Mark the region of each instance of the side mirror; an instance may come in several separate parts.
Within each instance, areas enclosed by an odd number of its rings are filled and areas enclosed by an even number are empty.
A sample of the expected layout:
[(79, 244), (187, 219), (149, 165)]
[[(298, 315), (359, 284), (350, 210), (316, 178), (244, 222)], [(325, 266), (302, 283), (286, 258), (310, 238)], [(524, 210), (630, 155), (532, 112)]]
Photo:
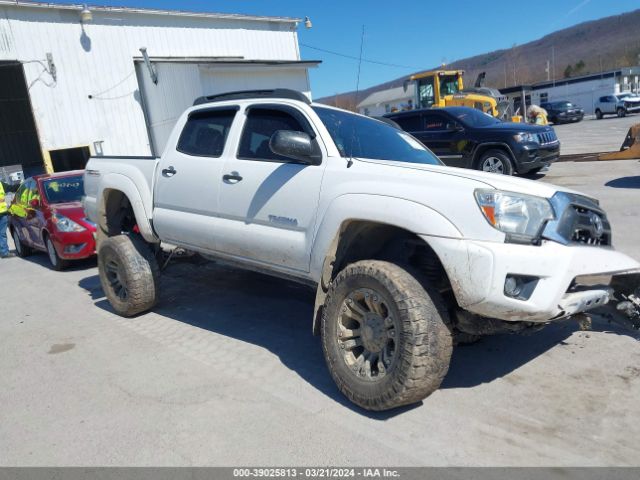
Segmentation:
[(33, 208), (37, 208), (40, 206), (40, 202), (39, 200), (34, 198), (29, 201), (29, 205)]
[(282, 130), (278, 130), (270, 138), (269, 146), (272, 152), (279, 155), (296, 160), (302, 163), (312, 165), (316, 165), (320, 163), (320, 156), (316, 154), (311, 138), (307, 133), (298, 131)]

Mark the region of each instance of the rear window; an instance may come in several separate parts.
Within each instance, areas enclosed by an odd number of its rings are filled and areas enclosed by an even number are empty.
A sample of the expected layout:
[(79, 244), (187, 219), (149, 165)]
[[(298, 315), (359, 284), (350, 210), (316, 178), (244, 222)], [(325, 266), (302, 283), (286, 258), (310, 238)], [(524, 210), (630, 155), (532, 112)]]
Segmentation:
[(229, 131), (237, 110), (238, 109), (222, 109), (198, 111), (191, 114), (186, 123), (178, 141), (177, 150), (185, 154), (195, 156), (218, 157), (222, 155)]
[(49, 179), (42, 182), (44, 192), (49, 204), (65, 203), (70, 202), (80, 202), (84, 193), (83, 176), (74, 176), (72, 177), (68, 177)]

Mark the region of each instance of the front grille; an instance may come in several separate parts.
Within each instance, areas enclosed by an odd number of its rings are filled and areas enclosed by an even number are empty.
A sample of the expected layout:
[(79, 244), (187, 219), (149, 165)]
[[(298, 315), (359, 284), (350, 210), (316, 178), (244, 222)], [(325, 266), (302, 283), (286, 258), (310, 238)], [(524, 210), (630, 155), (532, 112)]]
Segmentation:
[(557, 192), (550, 200), (555, 212), (556, 219), (549, 222), (543, 230), (542, 237), (551, 240), (564, 244), (575, 244), (593, 246), (611, 246), (612, 240), (611, 227), (605, 213), (599, 206), (597, 202), (589, 198), (578, 195), (561, 192)]
[(571, 238), (572, 242), (580, 244), (597, 246), (610, 245), (610, 228), (605, 229), (605, 218), (599, 213), (595, 211), (577, 206), (572, 206), (576, 214), (574, 218), (573, 231)]
[(538, 140), (541, 145), (545, 145), (553, 143), (557, 141), (557, 135), (556, 137), (555, 131), (552, 130), (547, 132), (539, 133), (537, 135)]

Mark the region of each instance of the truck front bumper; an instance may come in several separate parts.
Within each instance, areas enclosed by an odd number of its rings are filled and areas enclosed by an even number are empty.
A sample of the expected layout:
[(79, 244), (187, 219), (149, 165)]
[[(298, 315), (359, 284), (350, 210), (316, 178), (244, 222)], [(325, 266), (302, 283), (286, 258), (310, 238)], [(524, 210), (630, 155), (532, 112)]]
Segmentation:
[[(424, 236), (424, 240), (431, 246), (442, 262), (460, 307), (478, 315), (510, 321), (546, 322), (576, 314), (607, 303), (611, 294), (608, 284), (613, 276), (640, 273), (640, 263), (624, 254), (607, 247), (567, 246), (551, 241), (545, 241), (539, 246), (440, 238)], [(505, 285), (508, 276), (527, 279), (532, 287), (524, 297), (517, 298), (507, 295)]]

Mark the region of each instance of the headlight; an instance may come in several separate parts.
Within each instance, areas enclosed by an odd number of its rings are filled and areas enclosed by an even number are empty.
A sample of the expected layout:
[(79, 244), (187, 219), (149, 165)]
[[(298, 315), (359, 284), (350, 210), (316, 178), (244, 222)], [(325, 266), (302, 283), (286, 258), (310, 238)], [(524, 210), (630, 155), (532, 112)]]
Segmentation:
[(539, 143), (538, 138), (536, 134), (528, 133), (520, 133), (513, 136), (513, 137), (517, 142), (538, 143)]
[(495, 228), (507, 234), (506, 241), (516, 243), (530, 243), (537, 238), (547, 221), (555, 218), (550, 202), (544, 198), (523, 194), (487, 189), (479, 189), (474, 192), (478, 204), (487, 221)]
[(57, 229), (62, 232), (81, 232), (87, 229), (68, 218), (59, 214), (53, 214), (52, 220)]

